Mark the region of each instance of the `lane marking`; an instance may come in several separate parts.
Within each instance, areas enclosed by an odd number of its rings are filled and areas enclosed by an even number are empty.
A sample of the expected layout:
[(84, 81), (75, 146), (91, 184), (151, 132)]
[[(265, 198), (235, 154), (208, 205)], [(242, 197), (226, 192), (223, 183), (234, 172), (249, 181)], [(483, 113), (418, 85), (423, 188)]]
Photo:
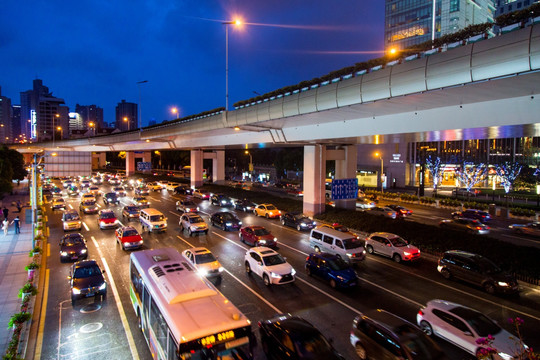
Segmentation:
[(174, 215), (178, 216), (179, 217), (183, 214), (177, 213), (178, 212), (168, 211)]
[[(94, 236), (91, 236), (91, 239), (98, 250), (99, 252), (99, 245), (96, 240)], [(100, 255), (101, 257), (101, 252)]]
[(47, 243), (47, 257), (50, 257), (51, 250), (50, 245), (50, 243)]
[(86, 231), (90, 231), (90, 230), (86, 223), (84, 222), (82, 222), (83, 225)]
[(34, 356), (34, 360), (41, 360), (41, 354), (43, 343), (44, 332), (48, 298), (48, 293), (50, 274), (50, 270), (51, 269), (47, 268), (45, 274), (45, 282), (43, 292), (43, 298), (39, 324), (38, 334)]

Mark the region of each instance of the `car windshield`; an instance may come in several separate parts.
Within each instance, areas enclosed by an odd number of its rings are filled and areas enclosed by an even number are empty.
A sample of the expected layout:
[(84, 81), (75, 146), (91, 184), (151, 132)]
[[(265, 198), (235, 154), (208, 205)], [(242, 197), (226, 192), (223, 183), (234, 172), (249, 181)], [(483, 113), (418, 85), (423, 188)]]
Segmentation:
[(199, 216), (194, 216), (196, 217), (189, 217), (189, 222), (192, 223), (200, 223), (205, 221)]
[(478, 336), (485, 337), (489, 335), (493, 335), (494, 336), (500, 332), (501, 330), (500, 326), (498, 325), (481, 313), (478, 312), (471, 309), (460, 307), (453, 308), (451, 312), (459, 316), (465, 320), (469, 326), (471, 326), (478, 335)]
[(277, 210), (275, 206), (271, 205), (269, 205), (265, 207), (267, 208), (265, 209), (270, 210)]
[(223, 216), (223, 220), (228, 221), (234, 221), (237, 219), (230, 213), (223, 213), (222, 218)]
[(387, 239), (392, 243), (392, 245), (395, 247), (403, 247), (408, 245), (407, 241), (406, 241), (400, 237), (395, 237)]
[(353, 249), (361, 247), (363, 247), (363, 242), (355, 238), (351, 238), (347, 239), (343, 239), (342, 241), (345, 248), (346, 249)]
[(88, 201), (86, 201), (82, 204), (85, 206), (92, 206), (96, 204), (96, 202), (92, 200)]
[(80, 267), (76, 269), (74, 273), (73, 278), (86, 278), (101, 275), (101, 272), (98, 266), (86, 266), (84, 267)]
[(317, 333), (311, 333), (305, 334), (295, 333), (294, 346), (300, 358), (305, 359), (319, 359), (321, 360), (336, 357), (331, 355), (333, 351), (332, 350), (331, 346), (325, 338), (321, 334)]
[(152, 215), (154, 216), (150, 216), (150, 221), (154, 221), (152, 222), (159, 221), (164, 221), (164, 216), (162, 215)]
[(134, 229), (128, 229), (123, 232), (123, 237), (136, 236), (138, 235), (138, 232)]
[(65, 215), (65, 219), (66, 221), (70, 221), (79, 220), (80, 219), (79, 214), (75, 213), (66, 213)]
[(193, 201), (189, 200), (188, 201), (184, 201), (184, 205), (187, 206), (194, 206), (196, 205)]
[(116, 194), (114, 193), (107, 193), (105, 196), (105, 197), (110, 198), (116, 198)]
[(115, 214), (112, 212), (105, 212), (101, 214), (100, 218), (103, 219), (110, 219), (115, 218)]
[(280, 255), (279, 254), (276, 254), (272, 255), (263, 257), (264, 265), (269, 266), (277, 265), (282, 264), (286, 262), (284, 258)]
[(195, 254), (196, 264), (202, 264), (216, 261), (216, 260), (212, 253), (206, 253), (202, 254), (196, 255)]
[(134, 201), (143, 202), (148, 201), (143, 197), (138, 197), (134, 199), (136, 200)]
[(406, 324), (399, 327), (396, 332), (399, 336), (403, 347), (406, 348), (414, 360), (435, 360), (440, 358), (443, 354), (440, 348), (437, 347), (436, 344), (417, 330)]
[(64, 203), (65, 202), (63, 198), (58, 198), (60, 199), (55, 199), (55, 202), (58, 203)]
[(338, 271), (345, 270), (351, 267), (341, 258), (337, 258), (335, 259), (331, 259), (327, 260), (328, 262), (329, 267), (333, 270)]
[(255, 229), (254, 232), (255, 235), (258, 236), (270, 235), (270, 233), (267, 229), (263, 228), (259, 228), (261, 229)]
[(77, 236), (78, 237), (69, 237), (64, 239), (64, 245), (68, 246), (83, 245), (84, 243), (84, 242), (82, 238)]
[(139, 208), (134, 206), (129, 206), (125, 208), (127, 209), (126, 210), (131, 213), (134, 212), (138, 212), (139, 210)]

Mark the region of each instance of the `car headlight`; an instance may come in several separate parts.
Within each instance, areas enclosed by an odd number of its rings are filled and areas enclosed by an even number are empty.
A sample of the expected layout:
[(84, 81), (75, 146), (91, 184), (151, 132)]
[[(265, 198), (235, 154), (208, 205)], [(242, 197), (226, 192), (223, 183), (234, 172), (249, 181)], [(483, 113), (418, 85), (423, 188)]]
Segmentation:
[(242, 225), (242, 222), (240, 221), (239, 220), (238, 225)]
[(301, 227), (305, 227), (308, 225), (304, 223), (301, 223), (300, 225)]
[(232, 226), (232, 224), (233, 223), (229, 222), (224, 225), (228, 226)]
[(296, 273), (295, 269), (293, 268), (291, 271), (291, 275), (293, 275), (293, 277)]
[(511, 355), (501, 352), (499, 352), (498, 355), (504, 360), (511, 360), (515, 358)]
[(225, 204), (228, 202), (224, 200), (223, 201), (222, 199), (221, 204)]
[(72, 289), (72, 293), (76, 295), (80, 294), (81, 293), (80, 289), (79, 289), (75, 287), (73, 288)]
[(352, 257), (354, 255), (350, 253), (345, 254), (349, 257)]
[(87, 253), (87, 249), (82, 249), (81, 252), (81, 254), (83, 254)]
[(274, 236), (274, 241), (277, 242), (277, 238), (275, 237)]
[(201, 269), (203, 268), (199, 269), (198, 270), (199, 275), (204, 276), (206, 276), (208, 273), (209, 272), (205, 269)]
[(223, 272), (224, 268), (220, 266), (218, 270), (219, 272)]
[(274, 278), (281, 278), (281, 275), (277, 274), (278, 273), (271, 272), (271, 277)]
[(506, 282), (500, 281), (498, 283), (499, 286), (503, 287), (507, 287), (510, 285)]
[(105, 290), (106, 288), (106, 283), (104, 282), (103, 284), (99, 286), (99, 290)]
[(342, 276), (337, 276), (337, 279), (341, 281), (345, 281), (345, 278)]
[(259, 240), (259, 243), (262, 244), (266, 244), (266, 240)]
[(196, 210), (199, 211), (199, 207), (197, 207)]
[(61, 251), (60, 254), (62, 256), (67, 256), (68, 255), (66, 251)]

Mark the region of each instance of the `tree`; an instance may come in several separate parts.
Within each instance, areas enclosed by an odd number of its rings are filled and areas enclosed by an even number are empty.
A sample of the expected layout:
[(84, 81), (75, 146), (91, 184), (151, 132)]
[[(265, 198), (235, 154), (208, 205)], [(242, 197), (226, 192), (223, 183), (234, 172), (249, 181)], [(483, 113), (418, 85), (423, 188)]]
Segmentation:
[(458, 181), (467, 189), (468, 193), (475, 185), (484, 180), (487, 174), (487, 167), (483, 163), (476, 165), (471, 162), (463, 162), (462, 167), (456, 170)]
[(505, 162), (502, 164), (498, 164), (496, 167), (496, 172), (498, 176), (502, 179), (502, 184), (505, 190), (505, 193), (508, 194), (512, 185), (521, 171), (522, 165), (518, 163)]
[(438, 156), (434, 159), (433, 160), (430, 154), (426, 160), (426, 165), (429, 171), (431, 172), (433, 179), (434, 194), (436, 195), (438, 185), (440, 182), (442, 178), (443, 168), (440, 157), (438, 157)]

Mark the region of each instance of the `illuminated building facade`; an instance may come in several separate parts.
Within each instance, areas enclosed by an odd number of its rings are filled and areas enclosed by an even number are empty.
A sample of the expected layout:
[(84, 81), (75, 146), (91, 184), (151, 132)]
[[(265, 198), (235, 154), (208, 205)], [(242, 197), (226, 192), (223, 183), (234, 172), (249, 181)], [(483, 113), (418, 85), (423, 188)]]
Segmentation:
[[(116, 107), (116, 120), (115, 127), (122, 131), (133, 130), (138, 128), (138, 116), (137, 114), (138, 108), (136, 103), (132, 103), (122, 100), (120, 104), (119, 102)], [(126, 118), (126, 121), (123, 119)]]

